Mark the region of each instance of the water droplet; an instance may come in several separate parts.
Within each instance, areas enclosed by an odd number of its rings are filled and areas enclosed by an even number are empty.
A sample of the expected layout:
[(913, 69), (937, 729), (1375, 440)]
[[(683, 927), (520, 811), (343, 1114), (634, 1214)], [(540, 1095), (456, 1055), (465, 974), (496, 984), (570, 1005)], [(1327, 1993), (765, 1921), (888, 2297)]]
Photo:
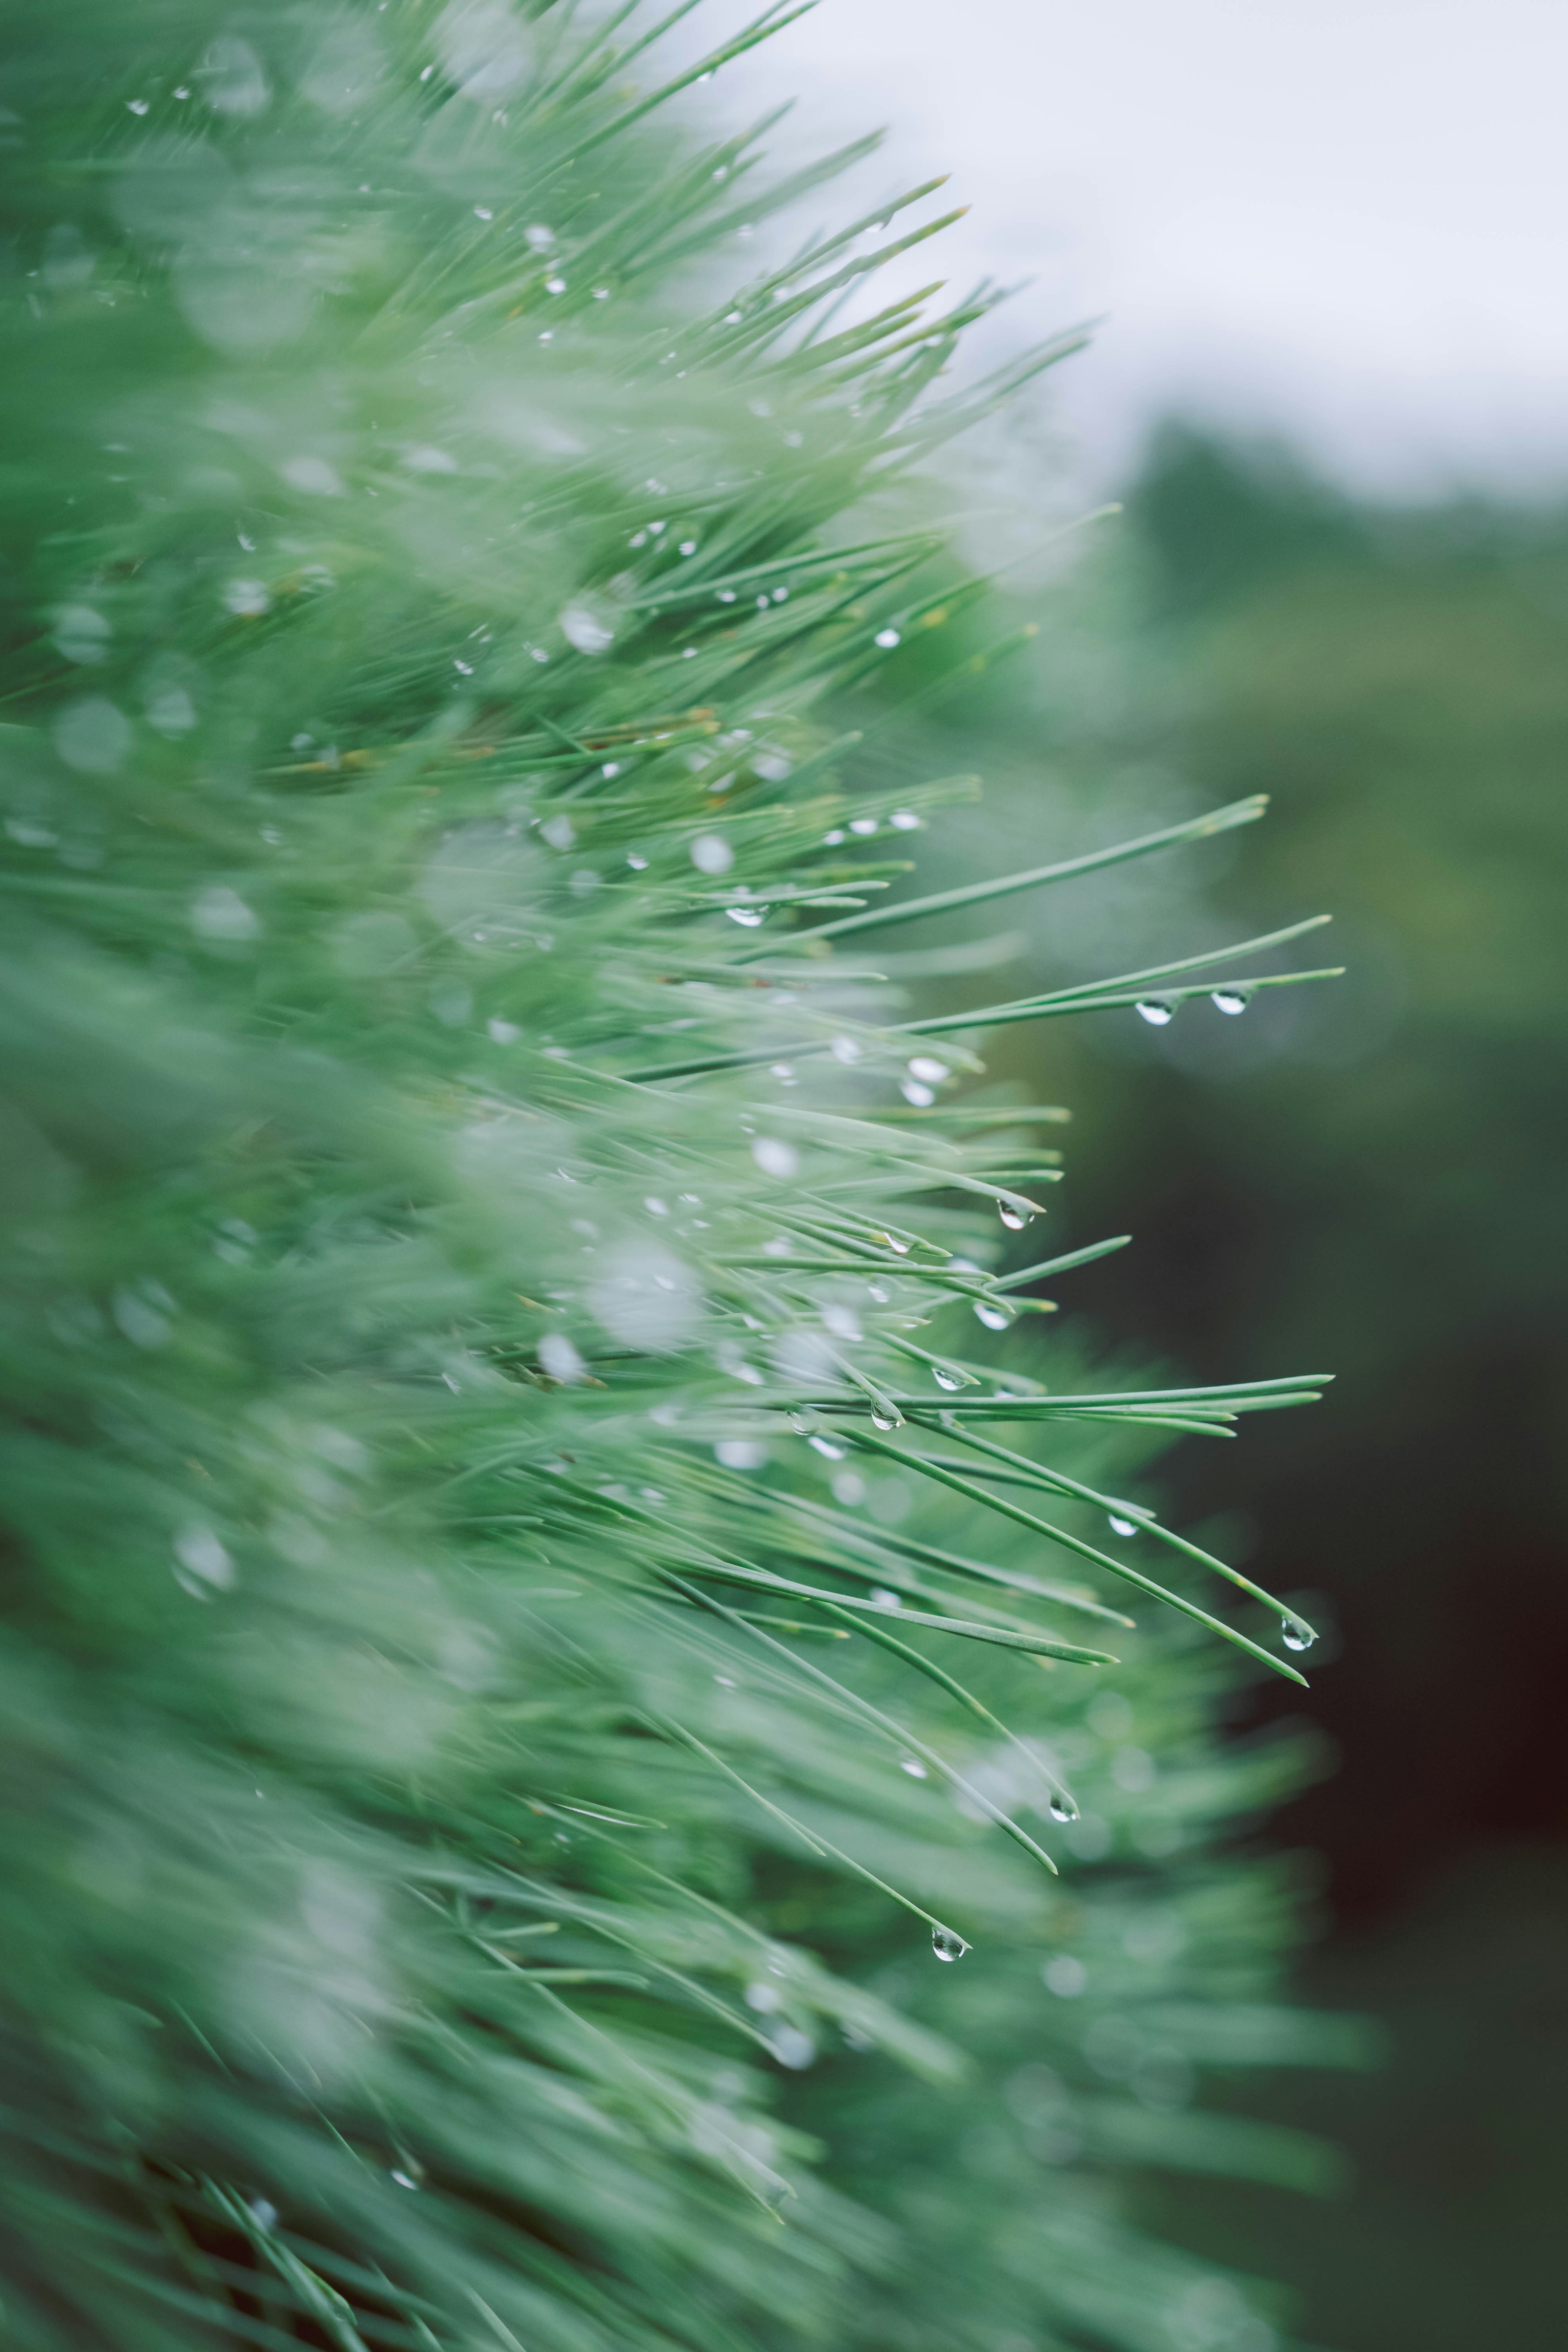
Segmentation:
[(268, 610), (272, 602), (269, 591), (262, 583), (247, 579), (237, 579), (229, 582), (222, 593), (222, 602), (230, 612), (240, 617), (258, 617)]
[(1282, 1637), (1285, 1646), (1299, 1653), (1309, 1649), (1318, 1638), (1316, 1631), (1301, 1621), (1287, 1618), (1282, 1621)]
[(975, 1317), (984, 1328), (994, 1331), (1007, 1328), (1012, 1319), (1010, 1312), (1004, 1307), (985, 1301), (975, 1302), (974, 1310)]
[(1245, 1012), (1250, 1001), (1249, 993), (1244, 991), (1230, 989), (1220, 989), (1212, 992), (1211, 1001), (1216, 1009), (1224, 1014), (1238, 1015)]
[(577, 1349), (563, 1333), (549, 1332), (539, 1341), (538, 1355), (542, 1368), (551, 1378), (564, 1384), (573, 1384), (585, 1378), (585, 1366)]
[(890, 1400), (877, 1400), (871, 1405), (870, 1417), (873, 1428), (882, 1432), (888, 1432), (900, 1425), (903, 1417)]
[(744, 928), (757, 928), (764, 921), (768, 908), (733, 907), (726, 910), (731, 920)]
[(705, 834), (697, 836), (690, 844), (689, 854), (692, 863), (701, 873), (718, 875), (728, 872), (734, 863), (734, 852), (731, 843), (716, 834)]
[(939, 1925), (933, 1928), (931, 1937), (932, 1950), (938, 1960), (950, 1963), (958, 1961), (970, 1948), (968, 1943), (950, 1928)]
[(928, 1777), (927, 1767), (915, 1758), (906, 1756), (900, 1759), (900, 1769), (911, 1777), (923, 1780)]
[(932, 1367), (932, 1374), (937, 1387), (948, 1392), (954, 1392), (965, 1385), (964, 1376), (951, 1369), (941, 1365)]
[(561, 613), (560, 623), (563, 634), (575, 649), (586, 655), (600, 655), (605, 652), (613, 641), (614, 630), (602, 616), (585, 604), (575, 601), (568, 604)]
[(825, 1457), (831, 1460), (844, 1459), (847, 1449), (842, 1444), (834, 1442), (823, 1434), (812, 1434), (807, 1441), (813, 1448)]
[(1048, 1809), (1052, 1818), (1060, 1822), (1068, 1823), (1079, 1820), (1079, 1809), (1075, 1801), (1065, 1791), (1052, 1790)]
[(1173, 1020), (1174, 1009), (1170, 1003), (1157, 1000), (1149, 1000), (1139, 1003), (1136, 1007), (1137, 1012), (1146, 1022), (1155, 1026), (1167, 1025)]
[(1136, 1522), (1113, 1513), (1109, 1515), (1109, 1524), (1112, 1532), (1120, 1538), (1130, 1538), (1137, 1532)]
[(901, 1598), (897, 1592), (883, 1587), (869, 1588), (868, 1598), (870, 1603), (879, 1610), (889, 1611), (900, 1610), (903, 1605)]
[(790, 1426), (797, 1434), (809, 1435), (815, 1425), (815, 1417), (805, 1410), (795, 1409), (790, 1411), (787, 1416)]
[(782, 1139), (761, 1137), (752, 1144), (752, 1158), (763, 1173), (783, 1180), (787, 1180), (796, 1173), (799, 1162), (798, 1154), (794, 1146)]
[[(900, 641), (900, 633), (896, 629), (889, 627), (878, 632), (874, 642), (881, 649), (890, 649), (898, 646)], [(942, 1957), (957, 1957), (957, 1954)]]
[(1045, 1964), (1041, 1970), (1042, 1979), (1048, 1990), (1059, 1998), (1071, 1999), (1080, 1996), (1086, 1989), (1089, 1974), (1082, 1961), (1072, 1954), (1058, 1954)]
[(399, 2187), (415, 2191), (421, 2188), (426, 2176), (424, 2166), (413, 2158), (404, 2156), (397, 2166), (392, 2168), (390, 2177)]
[(947, 1064), (931, 1056), (918, 1055), (911, 1058), (907, 1065), (910, 1076), (924, 1083), (936, 1085), (950, 1075)]
[(892, 828), (899, 831), (909, 831), (921, 828), (922, 821), (918, 814), (910, 811), (896, 811), (890, 816), (889, 822)]
[(801, 2070), (810, 2066), (816, 2054), (816, 2045), (810, 2036), (800, 2029), (786, 2022), (777, 2025), (769, 2037), (774, 2055), (779, 2063), (792, 2070)]
[(276, 2228), (279, 2218), (278, 2209), (266, 2198), (258, 2196), (247, 2200), (247, 2209), (258, 2228), (265, 2231), (270, 2231)]
[(1023, 1209), (1011, 1200), (1004, 1199), (998, 1202), (998, 1213), (1002, 1224), (1010, 1231), (1022, 1231), (1032, 1220), (1032, 1213)]
[(889, 1233), (884, 1233), (880, 1237), (892, 1253), (900, 1256), (909, 1255), (911, 1247), (910, 1241)]
[(905, 1100), (916, 1108), (924, 1108), (931, 1106), (936, 1098), (932, 1088), (913, 1079), (907, 1078), (900, 1082), (900, 1091)]

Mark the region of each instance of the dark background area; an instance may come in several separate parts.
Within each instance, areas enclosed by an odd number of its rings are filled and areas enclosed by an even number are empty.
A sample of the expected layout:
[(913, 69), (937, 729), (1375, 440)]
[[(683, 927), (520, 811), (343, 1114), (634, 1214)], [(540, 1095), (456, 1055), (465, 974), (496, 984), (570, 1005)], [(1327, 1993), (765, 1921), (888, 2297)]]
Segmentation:
[[(1323, 1858), (1323, 1937), (1300, 1971), (1303, 1998), (1374, 2013), (1387, 2028), (1387, 2068), (1355, 2084), (1297, 2078), (1274, 2091), (1269, 2111), (1347, 2143), (1357, 2185), (1336, 2205), (1159, 2184), (1150, 2200), (1205, 2249), (1292, 2282), (1305, 2336), (1351, 2352), (1547, 2347), (1568, 2335), (1558, 2248), (1568, 2175), (1568, 1764), (1563, 1696), (1568, 1656), (1563, 1156), (1568, 1139), (1568, 529), (1562, 519), (1460, 502), (1420, 513), (1357, 509), (1283, 461), (1168, 432), (1130, 501), (1129, 658), (1167, 682), (1146, 716), (1202, 805), (1266, 790), (1273, 805), (1208, 891), (1242, 936), (1327, 907), (1346, 982), (1249, 1007), (1267, 1039), (1199, 1008), (1135, 1046), (1084, 1023), (1068, 1179), (1103, 1231), (1132, 1231), (1137, 1244), (1097, 1269), (1090, 1312), (1106, 1334), (1154, 1346), (1197, 1380), (1332, 1368), (1340, 1376), (1322, 1408), (1255, 1420), (1235, 1447), (1190, 1443), (1165, 1465), (1165, 1490), (1195, 1519), (1230, 1513), (1263, 1584), (1317, 1603), (1337, 1629), (1307, 1704), (1340, 1763), (1276, 1819), (1274, 1835)], [(1295, 1697), (1273, 1683), (1252, 1698), (1253, 1722), (1296, 1710)], [(1058, 1041), (1036, 1048), (1054, 1076)]]
[(1031, 865), (1264, 791), (1269, 817), (1224, 840), (993, 909), (1024, 931), (1018, 963), (964, 982), (978, 1005), (1044, 980), (1121, 971), (1331, 911), (1335, 928), (1267, 959), (1268, 969), (1343, 962), (1343, 981), (1260, 996), (1237, 1019), (1199, 1002), (1157, 1030), (1127, 1011), (994, 1033), (989, 1067), (1074, 1110), (1050, 1248), (1131, 1232), (1135, 1245), (1051, 1287), (1130, 1366), (1199, 1380), (1334, 1371), (1321, 1407), (1248, 1419), (1235, 1444), (1189, 1440), (1160, 1467), (1163, 1506), (1325, 1627), (1307, 1698), (1271, 1680), (1248, 1695), (1237, 1733), (1306, 1714), (1336, 1762), (1272, 1822), (1271, 1841), (1316, 1858), (1318, 1934), (1298, 1967), (1297, 1996), (1381, 2020), (1388, 2061), (1363, 2078), (1281, 2078), (1262, 2112), (1322, 2131), (1348, 2148), (1356, 2185), (1337, 2202), (1152, 2179), (1150, 2217), (1240, 2270), (1290, 2282), (1300, 2340), (1346, 2352), (1536, 2352), (1568, 2339), (1558, 2244), (1568, 2179), (1568, 1487), (1561, 1434), (1568, 1398), (1562, 1168), (1568, 1130), (1568, 516), (1462, 499), (1423, 509), (1358, 505), (1279, 452), (1167, 428), (1100, 548), (1045, 589), (1039, 650), (946, 704), (952, 768), (986, 768), (982, 808), (942, 822), (940, 880)]

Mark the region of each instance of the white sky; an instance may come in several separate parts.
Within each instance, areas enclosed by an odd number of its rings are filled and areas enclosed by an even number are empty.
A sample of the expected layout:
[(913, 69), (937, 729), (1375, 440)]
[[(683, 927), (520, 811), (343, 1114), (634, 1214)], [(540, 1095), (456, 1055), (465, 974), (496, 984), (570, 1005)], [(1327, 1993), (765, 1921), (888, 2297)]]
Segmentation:
[[(1057, 378), (1059, 415), (1100, 477), (1124, 465), (1147, 421), (1172, 409), (1292, 436), (1337, 473), (1394, 495), (1464, 483), (1517, 490), (1568, 483), (1568, 0), (823, 0), (814, 12), (696, 95), (726, 123), (789, 94), (803, 101), (774, 147), (795, 154), (886, 123), (890, 145), (855, 184), (871, 199), (945, 167), (971, 216), (941, 241), (939, 265), (961, 290), (978, 274), (1034, 280), (992, 337), (1022, 341), (1087, 316), (1108, 314), (1096, 348)], [(709, 42), (739, 13), (726, 0), (694, 20)]]

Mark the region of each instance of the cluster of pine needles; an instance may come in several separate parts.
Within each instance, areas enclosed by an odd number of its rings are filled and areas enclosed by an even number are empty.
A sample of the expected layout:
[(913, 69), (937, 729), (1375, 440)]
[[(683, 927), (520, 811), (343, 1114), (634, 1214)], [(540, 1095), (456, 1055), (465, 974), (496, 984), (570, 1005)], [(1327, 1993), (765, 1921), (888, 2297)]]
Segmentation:
[(1353, 2058), (1343, 2029), (1279, 2007), (1270, 1988), (1294, 1913), (1288, 1872), (1224, 1847), (1301, 1769), (1289, 1744), (1218, 1748), (1211, 1726), (1240, 1675), (1297, 1673), (1311, 1629), (1127, 1490), (1168, 1440), (1313, 1397), (1311, 1379), (1128, 1387), (1038, 1320), (1119, 1237), (1055, 1254), (1013, 1241), (1040, 1214), (1063, 1111), (986, 1084), (978, 1047), (998, 1024), (1249, 993), (1309, 975), (1253, 968), (1293, 933), (975, 1009), (944, 1012), (887, 932), (1251, 822), (1259, 802), (991, 883), (910, 896), (921, 835), (969, 779), (888, 778), (870, 737), (1013, 647), (972, 648), (984, 598), (918, 510), (934, 453), (1079, 339), (974, 381), (948, 367), (994, 292), (867, 307), (867, 279), (941, 227), (923, 188), (743, 277), (750, 246), (863, 151), (770, 182), (758, 133), (706, 142), (686, 90), (788, 18), (777, 9), (661, 83), (650, 23), (631, 7), (13, 0), (4, 32), (4, 717), (0, 717), (4, 1556), (0, 2326), (18, 2352), (316, 2344), (351, 2352), (737, 2352), (738, 2347), (1268, 2352), (1268, 2294), (1139, 2232), (1115, 2183), (1151, 2163), (1325, 2188), (1322, 2149), (1200, 2098), (1199, 2071)]

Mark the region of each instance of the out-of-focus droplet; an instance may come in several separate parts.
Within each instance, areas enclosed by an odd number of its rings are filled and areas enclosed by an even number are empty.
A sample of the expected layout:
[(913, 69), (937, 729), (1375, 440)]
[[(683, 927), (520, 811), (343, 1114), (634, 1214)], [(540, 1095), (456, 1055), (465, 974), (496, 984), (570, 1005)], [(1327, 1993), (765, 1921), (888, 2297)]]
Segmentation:
[(847, 1036), (840, 1035), (831, 1041), (829, 1050), (834, 1059), (846, 1066), (858, 1061), (861, 1056), (862, 1049), (858, 1042)]
[(203, 1524), (187, 1527), (175, 1539), (176, 1579), (185, 1590), (208, 1598), (212, 1590), (231, 1591), (237, 1580), (233, 1558), (214, 1529)]
[(891, 649), (900, 643), (900, 634), (896, 628), (889, 627), (877, 633), (875, 643), (881, 649)]
[(930, 1055), (917, 1055), (910, 1058), (907, 1066), (911, 1076), (926, 1084), (938, 1085), (950, 1075), (949, 1066), (943, 1062)]
[(832, 1460), (844, 1459), (847, 1449), (842, 1444), (834, 1442), (825, 1435), (819, 1433), (811, 1435), (808, 1440), (813, 1448), (826, 1458)]
[(810, 2065), (816, 2056), (816, 2045), (810, 2036), (798, 2028), (787, 2023), (780, 2023), (774, 2027), (769, 2038), (774, 2056), (781, 2064), (794, 2071), (803, 2070)]
[(131, 750), (133, 739), (132, 725), (114, 703), (101, 696), (73, 698), (59, 709), (51, 730), (55, 749), (66, 764), (82, 773), (110, 774), (122, 765)]
[(690, 844), (689, 854), (692, 864), (702, 873), (714, 877), (728, 872), (734, 863), (734, 850), (731, 844), (721, 835), (710, 833), (698, 835)]
[(343, 497), (346, 493), (344, 483), (337, 470), (329, 461), (316, 455), (304, 453), (287, 459), (279, 467), (279, 476), (291, 488), (309, 496)]
[(936, 1097), (932, 1088), (911, 1078), (905, 1078), (900, 1082), (900, 1091), (904, 1099), (915, 1108), (929, 1108), (935, 1102)]
[(55, 614), (54, 640), (60, 652), (72, 663), (84, 666), (94, 666), (107, 659), (112, 632), (110, 621), (91, 608), (80, 604), (59, 607)]
[(538, 1354), (542, 1368), (552, 1379), (564, 1384), (571, 1384), (582, 1381), (585, 1375), (585, 1366), (577, 1349), (564, 1333), (552, 1332), (546, 1334), (539, 1344)]
[(227, 583), (222, 593), (222, 601), (228, 611), (239, 617), (259, 617), (270, 608), (272, 595), (264, 583), (252, 579), (234, 579)]
[(913, 811), (896, 811), (890, 816), (889, 822), (892, 828), (899, 831), (910, 831), (922, 828), (922, 819)]
[(196, 74), (206, 103), (216, 111), (240, 117), (254, 115), (265, 110), (271, 93), (260, 57), (247, 40), (228, 34), (215, 38), (208, 46)]
[(726, 910), (731, 920), (744, 928), (758, 928), (764, 921), (768, 908), (732, 907)]
[(798, 1153), (794, 1146), (783, 1139), (760, 1137), (752, 1142), (752, 1150), (753, 1160), (764, 1174), (782, 1180), (793, 1178), (797, 1171), (799, 1163)]
[(606, 652), (614, 639), (614, 629), (604, 616), (584, 602), (574, 601), (563, 608), (560, 616), (561, 627), (569, 643), (578, 651), (589, 656), (597, 656)]
[(198, 892), (191, 904), (190, 925), (199, 937), (216, 943), (238, 943), (257, 938), (261, 929), (259, 919), (246, 901), (233, 888), (216, 884)]

